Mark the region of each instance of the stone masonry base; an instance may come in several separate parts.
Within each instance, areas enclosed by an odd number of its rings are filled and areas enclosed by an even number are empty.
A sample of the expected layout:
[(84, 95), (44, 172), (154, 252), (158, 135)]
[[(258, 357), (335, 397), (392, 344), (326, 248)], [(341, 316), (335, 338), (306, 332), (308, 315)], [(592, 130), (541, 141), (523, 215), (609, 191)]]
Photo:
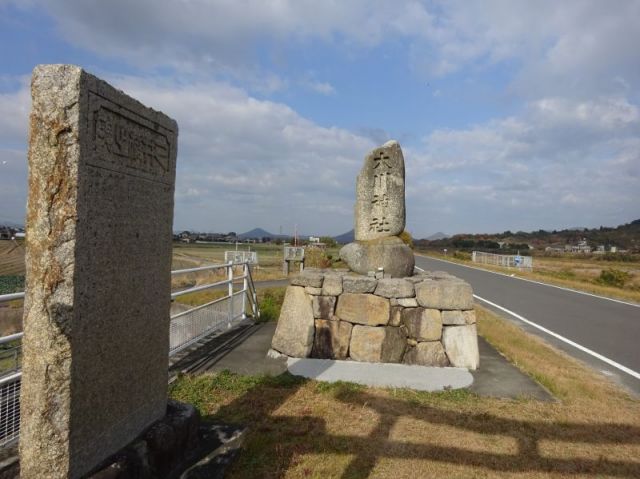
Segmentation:
[(441, 367), (452, 366), (475, 370), (479, 363), (476, 323), (471, 286), (460, 279), (443, 272), (425, 272), (411, 277), (378, 279), (346, 272), (307, 269), (299, 276), (293, 279), (287, 289), (278, 324), (272, 343), (273, 349), (291, 357), (308, 357), (330, 359), (350, 359), (358, 361), (399, 363)]

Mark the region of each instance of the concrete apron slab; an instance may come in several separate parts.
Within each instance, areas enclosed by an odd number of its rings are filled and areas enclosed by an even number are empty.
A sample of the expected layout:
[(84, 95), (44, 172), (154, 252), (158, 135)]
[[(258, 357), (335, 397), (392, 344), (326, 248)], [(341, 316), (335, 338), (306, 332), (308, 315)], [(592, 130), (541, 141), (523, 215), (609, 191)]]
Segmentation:
[(437, 391), (447, 389), (455, 389), (469, 387), (473, 382), (473, 377), (467, 369), (449, 367), (445, 368), (386, 363), (371, 363), (337, 360), (303, 358), (305, 359), (291, 358), (287, 360), (287, 368), (291, 374), (321, 381), (329, 382), (346, 381), (374, 387), (399, 388), (406, 388), (423, 391)]

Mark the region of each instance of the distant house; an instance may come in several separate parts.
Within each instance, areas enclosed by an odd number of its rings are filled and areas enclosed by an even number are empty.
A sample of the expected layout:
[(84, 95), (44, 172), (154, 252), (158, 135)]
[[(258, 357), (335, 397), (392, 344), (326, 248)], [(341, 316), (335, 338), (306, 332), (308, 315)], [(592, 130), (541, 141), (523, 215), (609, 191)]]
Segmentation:
[(585, 254), (587, 253), (591, 253), (592, 249), (588, 244), (586, 240), (584, 238), (580, 241), (579, 241), (577, 245), (567, 245), (565, 246), (565, 250), (566, 252), (577, 253), (581, 253)]

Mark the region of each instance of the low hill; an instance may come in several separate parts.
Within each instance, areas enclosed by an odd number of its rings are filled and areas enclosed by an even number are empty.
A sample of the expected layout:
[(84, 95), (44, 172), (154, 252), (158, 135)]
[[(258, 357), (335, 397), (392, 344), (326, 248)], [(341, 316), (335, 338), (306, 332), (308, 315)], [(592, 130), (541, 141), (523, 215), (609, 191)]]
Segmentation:
[(616, 227), (582, 228), (571, 228), (550, 231), (542, 230), (527, 232), (520, 231), (516, 232), (506, 231), (502, 233), (484, 234), (458, 234), (451, 237), (436, 239), (427, 238), (415, 241), (416, 245), (422, 247), (440, 248), (479, 249), (493, 249), (499, 243), (506, 243), (513, 249), (525, 249), (530, 245), (538, 249), (543, 249), (548, 246), (561, 247), (565, 245), (575, 245), (584, 239), (592, 248), (601, 245), (607, 247), (614, 246), (634, 252), (640, 252), (640, 219)]
[(240, 239), (255, 238), (262, 238), (269, 237), (275, 239), (286, 239), (290, 237), (289, 235), (280, 235), (271, 233), (261, 228), (256, 228), (236, 236)]
[(449, 238), (449, 235), (446, 234), (441, 232), (438, 232), (434, 234), (425, 239), (431, 241), (444, 239)]
[(337, 243), (342, 244), (347, 244), (353, 242), (355, 238), (354, 234), (354, 230), (353, 229), (349, 231), (340, 235), (334, 237)]

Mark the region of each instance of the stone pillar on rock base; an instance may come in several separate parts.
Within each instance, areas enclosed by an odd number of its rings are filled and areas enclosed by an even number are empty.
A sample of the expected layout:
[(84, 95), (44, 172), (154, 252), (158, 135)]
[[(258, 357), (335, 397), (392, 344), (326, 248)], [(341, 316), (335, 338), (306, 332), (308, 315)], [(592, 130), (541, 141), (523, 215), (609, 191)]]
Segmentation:
[(352, 271), (363, 274), (383, 268), (385, 275), (393, 277), (404, 277), (413, 275), (415, 263), (412, 251), (398, 236), (404, 231), (406, 218), (405, 199), (405, 166), (401, 147), (397, 141), (390, 141), (367, 154), (356, 184), (355, 227), (355, 242), (349, 244), (341, 249), (340, 256), (347, 264)]

